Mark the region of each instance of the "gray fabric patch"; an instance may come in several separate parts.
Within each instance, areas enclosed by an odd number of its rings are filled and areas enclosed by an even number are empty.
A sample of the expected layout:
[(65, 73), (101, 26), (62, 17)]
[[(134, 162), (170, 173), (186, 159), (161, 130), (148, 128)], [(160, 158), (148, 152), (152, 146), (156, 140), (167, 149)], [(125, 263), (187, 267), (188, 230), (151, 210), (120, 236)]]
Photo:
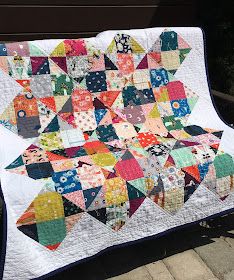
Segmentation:
[(40, 123), (39, 116), (33, 116), (31, 117), (26, 117), (18, 118), (17, 121), (18, 134), (22, 136), (24, 138), (29, 138), (38, 137), (39, 135), (38, 130), (39, 130), (41, 126)]
[(68, 74), (72, 76), (74, 78), (80, 78), (86, 76), (89, 70), (90, 66), (87, 56), (77, 56), (75, 57), (67, 57), (67, 62)]
[(36, 76), (32, 76), (31, 82), (30, 84), (32, 92), (32, 94), (36, 97), (41, 98), (46, 97), (53, 96), (53, 92), (51, 83), (51, 79), (50, 75), (34, 75)]

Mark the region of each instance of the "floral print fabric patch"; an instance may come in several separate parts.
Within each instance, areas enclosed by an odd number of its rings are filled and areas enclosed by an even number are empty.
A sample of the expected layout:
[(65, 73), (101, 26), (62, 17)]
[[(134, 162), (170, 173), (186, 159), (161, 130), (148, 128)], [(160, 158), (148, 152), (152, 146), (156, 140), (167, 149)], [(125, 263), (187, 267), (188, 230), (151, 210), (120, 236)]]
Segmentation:
[(18, 219), (16, 225), (20, 231), (49, 249), (55, 251), (75, 224), (87, 213), (114, 231), (120, 230), (141, 206), (145, 199), (149, 199), (173, 216), (182, 208), (202, 183), (221, 200), (225, 200), (234, 189), (234, 165), (233, 158), (219, 149), (222, 132), (189, 124), (188, 119), (198, 99), (198, 95), (176, 78), (175, 74), (192, 49), (177, 32), (165, 30), (147, 51), (134, 38), (126, 34), (116, 34), (106, 51), (102, 52), (91, 45), (89, 39), (63, 40), (48, 56), (31, 42), (6, 44), (5, 51), (0, 53), (0, 68), (23, 88), (0, 116), (0, 123), (15, 133), (32, 143), (16, 160), (6, 167), (6, 171), (30, 177), (43, 183), (44, 187)]

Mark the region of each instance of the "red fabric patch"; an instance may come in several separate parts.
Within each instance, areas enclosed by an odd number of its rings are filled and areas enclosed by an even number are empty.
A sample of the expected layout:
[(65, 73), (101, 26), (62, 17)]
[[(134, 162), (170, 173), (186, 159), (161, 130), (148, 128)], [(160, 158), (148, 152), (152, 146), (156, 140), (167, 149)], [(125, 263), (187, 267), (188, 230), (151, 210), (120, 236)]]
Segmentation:
[(128, 181), (144, 177), (143, 171), (142, 170), (136, 159), (132, 158), (133, 159), (123, 160), (116, 163), (115, 168), (122, 178)]

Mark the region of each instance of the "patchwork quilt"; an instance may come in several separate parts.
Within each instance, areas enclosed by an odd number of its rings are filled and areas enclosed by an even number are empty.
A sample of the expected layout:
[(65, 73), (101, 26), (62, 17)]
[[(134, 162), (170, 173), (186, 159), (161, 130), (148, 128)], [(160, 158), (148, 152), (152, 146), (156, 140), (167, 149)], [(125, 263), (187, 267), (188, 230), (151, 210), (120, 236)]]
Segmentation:
[(43, 279), (69, 265), (77, 263), (115, 246), (163, 234), (182, 226), (203, 220), (212, 216), (225, 214), (234, 210), (234, 131), (220, 119), (212, 102), (207, 81), (203, 35), (199, 28), (153, 28), (141, 30), (109, 31), (101, 33), (94, 38), (82, 39), (47, 40), (0, 44), (0, 172), (2, 195), (4, 202), (4, 232), (1, 269), (3, 279)]

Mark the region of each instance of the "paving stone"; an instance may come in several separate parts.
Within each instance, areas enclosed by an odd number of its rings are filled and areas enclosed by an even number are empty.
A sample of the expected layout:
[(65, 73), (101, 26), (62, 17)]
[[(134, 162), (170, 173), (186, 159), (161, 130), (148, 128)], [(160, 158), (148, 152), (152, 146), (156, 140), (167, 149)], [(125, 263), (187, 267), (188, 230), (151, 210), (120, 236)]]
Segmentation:
[(233, 247), (232, 247), (225, 241), (220, 238), (221, 239), (216, 239), (215, 242), (208, 244), (205, 245), (194, 249), (199, 255), (202, 259), (212, 271), (215, 275), (217, 277), (221, 279), (223, 279), (224, 275), (227, 274), (233, 270), (234, 266), (234, 252)]
[(233, 233), (233, 238), (227, 237), (224, 238), (224, 239), (229, 245), (230, 246), (234, 249), (234, 235)]
[(232, 271), (225, 275), (224, 276), (224, 280), (233, 280), (234, 278), (234, 270), (232, 270)]
[(173, 276), (171, 274), (163, 262), (164, 261), (159, 261), (155, 262), (148, 264), (145, 266), (150, 274), (152, 278), (152, 280), (174, 280)]
[(163, 261), (168, 269), (172, 275), (176, 280), (209, 280), (213, 278), (215, 278), (212, 272), (211, 271), (202, 260), (196, 253), (194, 250), (189, 250), (172, 256), (171, 256), (163, 260)]
[(143, 266), (129, 272), (115, 277), (109, 278), (109, 280), (152, 280), (152, 278), (150, 274), (146, 268), (147, 267)]

